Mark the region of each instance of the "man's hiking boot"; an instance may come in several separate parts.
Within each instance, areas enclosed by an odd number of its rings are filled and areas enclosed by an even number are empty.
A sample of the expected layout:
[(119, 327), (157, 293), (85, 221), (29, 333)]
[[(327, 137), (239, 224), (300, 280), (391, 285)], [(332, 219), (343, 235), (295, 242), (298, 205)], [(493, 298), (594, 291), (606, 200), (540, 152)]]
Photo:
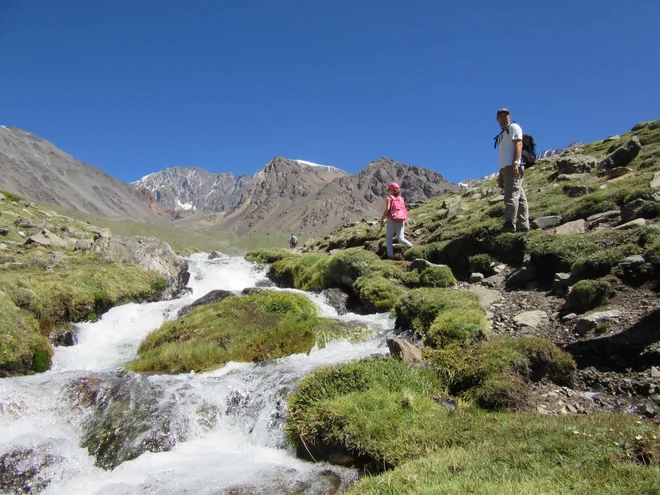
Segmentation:
[(507, 232), (511, 233), (516, 232), (516, 230), (515, 225), (510, 221), (506, 221), (501, 230), (501, 232)]

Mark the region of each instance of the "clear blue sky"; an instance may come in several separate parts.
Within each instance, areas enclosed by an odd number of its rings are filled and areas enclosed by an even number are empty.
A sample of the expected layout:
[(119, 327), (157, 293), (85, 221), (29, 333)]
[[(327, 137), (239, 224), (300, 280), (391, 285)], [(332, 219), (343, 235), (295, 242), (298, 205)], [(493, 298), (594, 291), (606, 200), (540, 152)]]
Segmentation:
[(491, 138), (498, 132), (495, 116), (497, 107), (510, 107), (514, 119), (537, 140), (539, 150), (565, 146), (576, 140), (586, 142), (629, 130), (636, 122), (660, 118), (660, 1), (642, 0), (627, 5), (615, 0), (480, 1), (324, 0), (0, 0), (0, 124), (25, 129), (53, 142), (58, 147), (124, 181), (131, 181), (171, 166), (198, 166), (213, 172), (254, 173), (276, 155), (333, 165), (354, 173), (381, 156), (434, 169), (453, 182), (485, 175), (498, 169)]

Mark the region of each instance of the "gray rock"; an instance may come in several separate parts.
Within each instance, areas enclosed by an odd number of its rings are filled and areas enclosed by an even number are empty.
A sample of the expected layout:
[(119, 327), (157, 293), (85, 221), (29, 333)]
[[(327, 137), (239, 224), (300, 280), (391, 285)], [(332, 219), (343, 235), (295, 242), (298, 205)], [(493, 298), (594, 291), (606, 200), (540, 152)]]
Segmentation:
[(505, 281), (505, 275), (502, 273), (496, 273), (496, 274), (486, 278), (481, 283), (487, 287), (495, 287), (503, 285)]
[(628, 222), (632, 220), (636, 217), (638, 210), (647, 203), (647, 200), (639, 198), (625, 204), (621, 211), (621, 218), (622, 222)]
[(216, 251), (212, 251), (208, 256), (208, 259), (211, 260), (222, 258), (224, 257), (223, 254)]
[(596, 167), (597, 161), (594, 157), (586, 155), (581, 155), (569, 155), (560, 157), (557, 161), (555, 165), (560, 175), (561, 174), (565, 174), (588, 173)]
[(189, 305), (184, 307), (179, 311), (178, 316), (180, 318), (190, 312), (194, 309), (201, 306), (222, 301), (228, 297), (232, 297), (236, 295), (233, 292), (224, 290), (213, 290), (195, 301)]
[(338, 315), (342, 315), (348, 313), (347, 306), (349, 296), (344, 292), (340, 289), (336, 288), (330, 288), (323, 291), (327, 303), (337, 311)]
[(577, 318), (577, 314), (575, 313), (568, 313), (561, 318), (561, 321), (564, 323), (572, 321), (576, 319)]
[(580, 219), (559, 226), (555, 228), (555, 233), (561, 235), (571, 235), (584, 234), (586, 231), (586, 223), (584, 219)]
[(541, 217), (534, 219), (532, 223), (535, 228), (542, 229), (558, 226), (563, 221), (563, 217), (556, 215), (558, 216), (547, 216)]
[(591, 175), (586, 173), (580, 174), (561, 174), (557, 175), (556, 180), (558, 182), (582, 182), (587, 180), (592, 177)]
[(600, 175), (604, 175), (613, 169), (620, 167), (627, 167), (638, 154), (641, 149), (641, 144), (638, 137), (634, 135), (632, 138), (622, 145), (618, 147), (606, 158), (599, 163), (597, 167), (597, 173)]
[(498, 264), (494, 266), (493, 267), (493, 271), (497, 274), (501, 273), (506, 270), (507, 266), (504, 264)]
[(469, 278), (469, 283), (477, 283), (481, 282), (485, 278), (483, 274), (478, 272), (474, 272), (476, 273), (472, 273)]
[(501, 299), (501, 293), (495, 290), (489, 289), (479, 285), (469, 285), (468, 291), (477, 295), (481, 304), (486, 308), (490, 306)]
[(608, 210), (608, 211), (600, 213), (595, 214), (590, 216), (585, 220), (590, 223), (599, 223), (605, 221), (618, 219), (620, 216), (620, 210)]
[(657, 164), (660, 159), (660, 157), (656, 156), (652, 156), (648, 158), (641, 162), (639, 168), (642, 170), (653, 167)]
[(573, 284), (572, 275), (571, 273), (556, 273), (553, 280), (552, 288), (555, 292), (560, 289), (566, 289)]
[(514, 322), (517, 326), (522, 327), (527, 327), (536, 328), (542, 324), (548, 321), (548, 315), (544, 311), (538, 310), (533, 310), (520, 313), (514, 317)]
[(45, 229), (40, 233), (30, 236), (26, 242), (31, 243), (37, 244), (43, 246), (54, 246), (62, 248), (67, 247), (68, 243), (64, 240), (55, 234)]
[(604, 139), (602, 142), (605, 143), (613, 141), (620, 139), (620, 136), (618, 135), (612, 135), (614, 136), (610, 136)]
[(579, 197), (592, 193), (594, 189), (584, 186), (565, 186), (562, 191), (565, 195), (572, 198)]
[(504, 201), (504, 197), (503, 195), (499, 195), (492, 198), (488, 201), (491, 205), (494, 204), (498, 204)]
[(632, 255), (625, 258), (620, 262), (619, 261), (619, 266), (620, 266), (627, 265), (625, 266), (642, 264), (646, 261), (643, 256), (639, 255)]
[(627, 230), (635, 228), (640, 227), (646, 226), (647, 222), (646, 220), (642, 218), (637, 218), (639, 219), (636, 219), (626, 223), (613, 228), (613, 230)]
[(620, 318), (622, 315), (621, 311), (617, 310), (610, 310), (601, 312), (593, 313), (582, 316), (577, 322), (575, 330), (580, 336), (584, 335), (596, 327), (600, 324), (609, 322)]
[(525, 264), (520, 267), (516, 270), (507, 278), (506, 283), (507, 288), (521, 288), (526, 287), (528, 283), (536, 279), (538, 275), (538, 271), (535, 266), (531, 264)]

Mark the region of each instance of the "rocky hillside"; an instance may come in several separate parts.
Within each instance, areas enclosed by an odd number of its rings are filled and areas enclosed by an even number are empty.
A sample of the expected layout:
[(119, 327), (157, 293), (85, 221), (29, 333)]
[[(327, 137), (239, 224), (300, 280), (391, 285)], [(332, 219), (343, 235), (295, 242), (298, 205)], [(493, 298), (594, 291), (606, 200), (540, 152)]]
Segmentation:
[(10, 191), (32, 200), (55, 205), (68, 209), (73, 209), (113, 219), (152, 219), (161, 217), (166, 214), (155, 198), (143, 191), (138, 191), (119, 180), (112, 177), (100, 169), (80, 161), (59, 149), (49, 142), (21, 129), (0, 126), (0, 184), (4, 190)]

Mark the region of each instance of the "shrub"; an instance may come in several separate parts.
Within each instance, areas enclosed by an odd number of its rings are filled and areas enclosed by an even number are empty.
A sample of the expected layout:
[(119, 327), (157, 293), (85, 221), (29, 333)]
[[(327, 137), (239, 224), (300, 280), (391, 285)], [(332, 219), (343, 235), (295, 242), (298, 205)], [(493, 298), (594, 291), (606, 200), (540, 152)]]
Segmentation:
[(582, 280), (575, 284), (567, 296), (565, 307), (566, 311), (573, 311), (577, 313), (583, 313), (589, 310), (597, 307), (605, 303), (611, 292), (611, 286), (606, 282), (598, 280)]

